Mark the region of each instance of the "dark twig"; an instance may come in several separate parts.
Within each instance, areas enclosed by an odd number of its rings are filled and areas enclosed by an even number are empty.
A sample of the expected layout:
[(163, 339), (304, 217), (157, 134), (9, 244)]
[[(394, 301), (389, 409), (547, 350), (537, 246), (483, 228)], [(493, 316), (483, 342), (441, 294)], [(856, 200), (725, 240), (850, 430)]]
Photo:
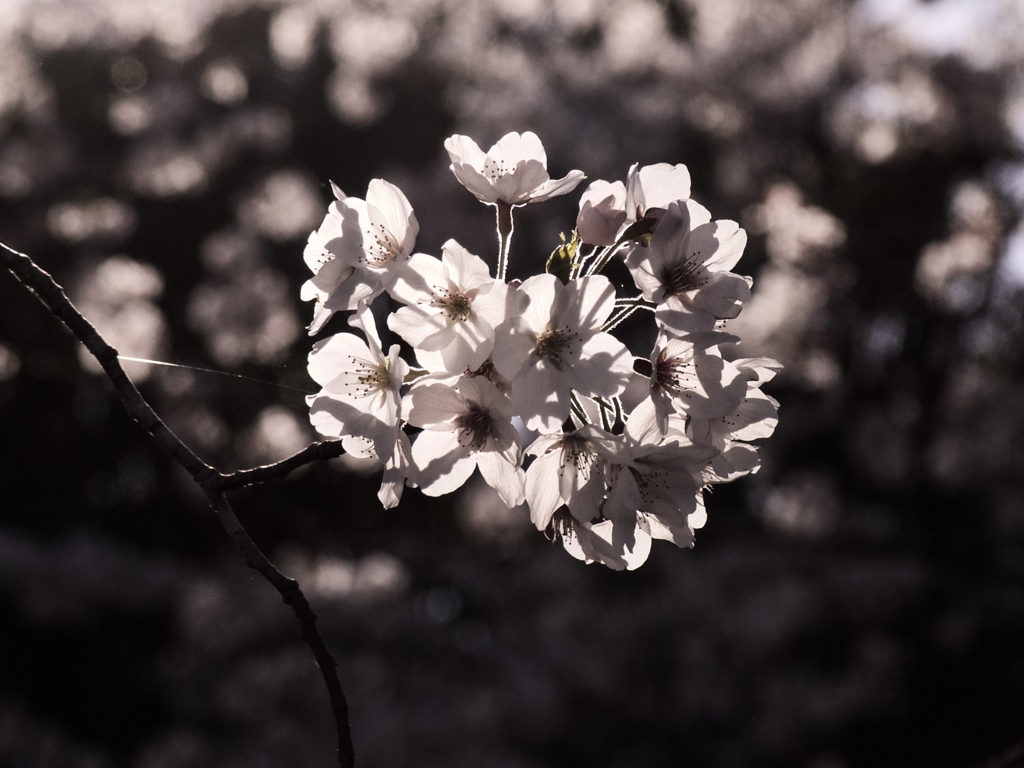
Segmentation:
[(338, 761), (341, 768), (354, 767), (354, 753), (348, 716), (348, 707), (337, 673), (336, 664), (316, 626), (316, 616), (297, 582), (281, 573), (258, 548), (234, 513), (223, 491), (264, 482), (269, 479), (281, 478), (303, 464), (340, 455), (340, 442), (316, 443), (297, 454), (276, 464), (228, 474), (223, 473), (199, 459), (162, 421), (125, 373), (118, 360), (118, 354), (74, 306), (58, 283), (29, 257), (0, 242), (0, 260), (86, 347), (101, 365), (121, 399), (128, 414), (148, 431), (156, 440), (192, 477), (204, 490), (217, 517), (250, 568), (259, 572), (278, 591), (285, 603), (291, 607), (301, 627), (303, 638), (313, 653), (327, 687), (338, 735)]
[(201, 478), (217, 471), (200, 459), (174, 435), (156, 414), (126, 374), (120, 364), (117, 351), (106, 342), (71, 302), (59, 284), (29, 257), (0, 242), (0, 260), (46, 307), (56, 317), (78, 338), (101, 365), (123, 402), (127, 413), (148, 431), (165, 450), (195, 478)]
[(247, 565), (261, 574), (279, 593), (285, 603), (291, 607), (302, 628), (303, 638), (314, 655), (327, 688), (337, 730), (339, 763), (344, 768), (350, 768), (354, 763), (353, 743), (350, 730), (348, 706), (336, 672), (336, 663), (316, 627), (316, 616), (297, 581), (282, 574), (266, 557), (252, 540), (234, 512), (226, 496), (220, 492), (207, 492), (208, 497), (219, 520), (244, 558)]
[(277, 463), (237, 471), (230, 473), (220, 473), (203, 481), (202, 485), (208, 491), (225, 491), (263, 483), (272, 479), (282, 479), (296, 469), (312, 462), (338, 457), (344, 453), (340, 439), (314, 443), (294, 455)]

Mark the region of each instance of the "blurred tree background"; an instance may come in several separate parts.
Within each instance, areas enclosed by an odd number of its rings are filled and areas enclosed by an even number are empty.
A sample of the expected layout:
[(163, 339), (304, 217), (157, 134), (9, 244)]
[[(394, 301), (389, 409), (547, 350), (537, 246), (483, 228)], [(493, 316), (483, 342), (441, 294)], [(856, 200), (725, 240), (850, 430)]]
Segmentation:
[[(1024, 764), (1024, 60), (1024, 6), (1015, 0), (224, 0), (5, 0), (0, 30), (0, 237), (50, 271), (120, 353), (239, 374), (260, 381), (136, 363), (128, 368), (163, 418), (203, 458), (226, 470), (281, 459), (313, 440), (303, 401), (310, 307), (298, 301), (304, 243), (331, 199), (328, 179), (358, 197), (375, 176), (400, 185), (422, 222), (417, 250), (436, 254), (449, 236), (488, 259), (495, 253), (493, 218), (450, 175), (441, 142), (457, 131), (487, 146), (508, 130), (534, 130), (546, 144), (553, 177), (579, 167), (591, 178), (622, 179), (631, 163), (686, 162), (698, 200), (752, 235), (739, 271), (755, 277), (754, 297), (734, 325), (747, 354), (777, 357), (787, 370), (765, 389), (781, 401), (779, 431), (764, 447), (761, 472), (709, 495), (709, 521), (692, 552), (661, 544), (637, 573), (613, 573), (572, 560), (482, 486), (436, 500), (409, 490), (398, 510), (380, 511), (373, 470), (344, 457), (233, 498), (256, 541), (306, 588), (341, 667), (360, 765), (513, 768), (711, 766), (1004, 766)], [(290, 613), (234, 552), (194, 485), (123, 413), (109, 385), (55, 320), (7, 274), (0, 281), (0, 764), (28, 768), (332, 766), (334, 744), (326, 693)], [(575, 219), (574, 195), (521, 211), (512, 268), (532, 274)]]

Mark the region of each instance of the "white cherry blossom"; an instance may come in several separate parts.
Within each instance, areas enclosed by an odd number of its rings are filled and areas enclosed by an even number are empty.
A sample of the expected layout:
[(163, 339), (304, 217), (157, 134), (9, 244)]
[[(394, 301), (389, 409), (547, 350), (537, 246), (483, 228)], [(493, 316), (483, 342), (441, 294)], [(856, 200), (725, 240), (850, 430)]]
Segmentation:
[(412, 458), (420, 488), (426, 495), (437, 496), (451, 492), (462, 486), (477, 467), (486, 482), (494, 488), (508, 507), (523, 503), (525, 475), (520, 465), (519, 436), (512, 424), (512, 407), (507, 397), (483, 377), (461, 377), (453, 387), (437, 381), (414, 385), (406, 397), (403, 414), (411, 424), (423, 429), (412, 444)]
[(451, 161), (451, 169), (458, 181), (481, 201), (490, 204), (504, 203), (510, 206), (517, 206), (540, 201), (571, 192), (585, 177), (582, 171), (574, 170), (561, 179), (553, 180), (548, 176), (546, 154), (540, 139), (532, 132), (519, 133), (513, 132), (505, 135), (485, 153), (480, 148), (473, 139), (462, 135), (455, 135), (447, 139), (444, 144)]
[(622, 181), (610, 182), (603, 180), (596, 180), (589, 185), (580, 198), (576, 227), (580, 239), (585, 243), (598, 246), (614, 245), (627, 227), (626, 188)]
[(651, 400), (645, 400), (631, 413), (624, 432), (628, 458), (614, 477), (603, 508), (603, 516), (630, 531), (635, 526), (637, 516), (644, 520), (652, 538), (668, 540), (681, 547), (692, 547), (694, 540), (694, 530), (703, 525), (705, 517), (702, 491), (704, 469), (717, 451), (712, 447), (694, 443), (684, 434), (685, 420), (678, 416), (671, 416), (668, 433), (662, 434), (656, 427)]
[(540, 530), (547, 528), (558, 508), (565, 504), (576, 521), (589, 522), (599, 514), (605, 492), (604, 469), (606, 461), (622, 461), (622, 438), (611, 434), (593, 425), (588, 425), (571, 432), (539, 436), (524, 452), (536, 457), (526, 472), (526, 498), (534, 525)]
[(556, 517), (554, 522), (555, 532), (560, 538), (566, 552), (587, 564), (597, 562), (614, 570), (636, 570), (647, 560), (651, 549), (652, 537), (646, 522), (637, 517), (631, 530), (627, 525), (617, 524), (610, 520), (590, 521), (583, 522), (571, 516), (563, 514)]
[(346, 451), (357, 456), (372, 456), (384, 463), (386, 492), (382, 486), (382, 502), (393, 507), (401, 493), (401, 485), (395, 486), (398, 477), (404, 479), (408, 465), (408, 439), (401, 430), (400, 411), (400, 390), (410, 367), (399, 357), (400, 345), (392, 345), (386, 356), (382, 351), (371, 311), (366, 304), (360, 304), (348, 322), (365, 333), (365, 341), (354, 334), (339, 333), (317, 342), (309, 355), (308, 373), (322, 388), (319, 393), (308, 397), (311, 423), (321, 435), (341, 438)]
[(759, 390), (760, 385), (774, 376), (781, 366), (778, 362), (767, 358), (736, 360), (735, 366), (745, 378), (747, 388), (744, 398), (728, 413), (716, 418), (693, 418), (686, 423), (686, 432), (694, 441), (717, 448), (718, 454), (712, 458), (707, 477), (712, 482), (727, 482), (746, 474), (757, 472), (760, 462), (756, 446), (751, 445), (749, 441), (767, 438), (773, 434), (778, 421), (778, 401)]
[[(314, 276), (302, 288), (302, 298), (317, 302), (310, 332), (317, 333), (336, 311), (356, 310), (348, 322), (363, 333), (340, 333), (313, 345), (308, 371), (322, 389), (308, 399), (311, 422), (323, 436), (338, 438), (350, 454), (378, 459), (385, 467), (378, 497), (385, 508), (397, 505), (407, 485), (433, 497), (458, 490), (477, 469), (509, 508), (526, 502), (534, 526), (559, 540), (571, 557), (619, 570), (637, 568), (646, 561), (655, 538), (688, 548), (706, 519), (703, 488), (757, 471), (760, 461), (756, 441), (773, 434), (779, 403), (760, 390), (782, 367), (770, 358), (728, 359), (724, 351), (740, 340), (722, 330), (750, 295), (751, 279), (732, 273), (747, 239), (735, 221), (714, 221), (709, 211), (690, 198), (690, 173), (683, 164), (632, 165), (624, 181), (594, 181), (582, 195), (574, 233), (545, 264), (551, 272), (506, 284), (515, 207), (570, 192), (585, 176), (578, 170), (552, 181), (543, 146), (534, 133), (508, 133), (485, 153), (471, 138), (455, 135), (445, 142), (454, 175), (479, 199), (496, 209), (499, 253), (494, 271), (452, 238), (443, 245), (440, 258), (412, 252), (419, 225), (402, 191), (379, 178), (369, 184), (365, 200), (346, 197), (338, 188), (321, 226), (311, 234), (303, 255)], [(639, 310), (654, 310), (649, 371), (612, 332)], [(385, 293), (400, 305), (388, 317), (388, 327), (403, 341), (383, 353), (369, 304)], [(616, 298), (615, 287), (601, 271), (621, 255), (641, 295)], [(533, 441), (524, 452), (519, 446), (529, 432)]]
[(569, 415), (571, 389), (588, 396), (614, 397), (623, 391), (632, 373), (632, 357), (623, 343), (600, 329), (614, 308), (615, 291), (609, 280), (601, 275), (583, 277), (564, 285), (552, 275), (542, 274), (527, 279), (517, 289), (518, 305), (509, 311), (509, 319), (499, 330), (493, 357), (494, 368), (511, 382), (512, 402), (528, 428), (546, 433), (557, 431)]
[(398, 269), (389, 293), (395, 299), (406, 304), (389, 317), (388, 326), (418, 350), (438, 353), (445, 369), (453, 373), (476, 370), (489, 358), (494, 346), (495, 328), (505, 320), (506, 284), (492, 278), (485, 263), (452, 239), (444, 244), (441, 260), (422, 254), (415, 254)]
[(687, 426), (687, 431), (694, 439), (717, 448), (718, 452), (710, 463), (708, 479), (713, 482), (724, 482), (733, 480), (743, 475), (758, 472), (760, 461), (756, 447), (747, 441), (771, 437), (778, 422), (777, 412), (778, 402), (759, 390), (752, 390), (734, 412), (720, 418), (706, 420), (694, 419)]
[(739, 368), (723, 358), (718, 348), (719, 344), (738, 341), (738, 337), (719, 332), (697, 333), (684, 338), (676, 338), (661, 332), (658, 336), (651, 358), (650, 394), (658, 429), (663, 434), (668, 430), (668, 416), (673, 413), (699, 418), (716, 418), (732, 412), (746, 395), (748, 381)]
[(408, 200), (398, 187), (381, 179), (373, 179), (368, 186), (366, 200), (345, 196), (333, 202), (320, 228), (310, 235), (305, 254), (306, 261), (315, 271), (314, 276), (303, 286), (301, 295), (304, 300), (317, 300), (313, 323), (309, 327), (310, 335), (319, 331), (335, 311), (354, 310), (361, 301), (370, 302), (390, 284), (392, 267), (411, 257), (419, 226)]
[(645, 299), (660, 304), (657, 317), (659, 324), (676, 334), (713, 330), (718, 320), (735, 317), (750, 294), (751, 279), (728, 271), (740, 260), (746, 241), (746, 234), (735, 222), (728, 220), (711, 221), (706, 210), (690, 202), (671, 204), (646, 247), (636, 245), (626, 257), (626, 264)]
[(591, 183), (581, 198), (576, 230), (583, 242), (593, 245), (613, 245), (623, 237), (638, 237), (652, 233), (664, 212), (673, 203), (688, 200), (690, 193), (690, 175), (686, 165), (660, 163), (641, 167), (634, 163), (628, 171), (626, 183), (600, 180)]

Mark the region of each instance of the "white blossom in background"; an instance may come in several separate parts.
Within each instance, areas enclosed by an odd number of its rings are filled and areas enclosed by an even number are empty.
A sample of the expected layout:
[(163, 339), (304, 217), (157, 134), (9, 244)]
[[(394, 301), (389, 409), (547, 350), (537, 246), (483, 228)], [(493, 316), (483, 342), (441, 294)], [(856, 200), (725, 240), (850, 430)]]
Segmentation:
[[(782, 367), (768, 358), (729, 359), (726, 353), (741, 340), (722, 329), (750, 295), (751, 279), (731, 272), (742, 254), (746, 236), (734, 221), (718, 220), (690, 197), (690, 174), (683, 164), (632, 165), (625, 182), (594, 181), (582, 195), (576, 230), (553, 251), (544, 273), (507, 283), (515, 207), (570, 192), (584, 177), (580, 170), (551, 181), (541, 140), (530, 132), (503, 136), (486, 154), (469, 138), (455, 135), (445, 142), (456, 177), (477, 199), (497, 209), (498, 253), (492, 266), (450, 238), (439, 256), (411, 252), (419, 225), (404, 194), (388, 182), (372, 180), (365, 200), (346, 198), (338, 189), (321, 226), (311, 235), (304, 256), (315, 276), (303, 287), (303, 298), (316, 300), (310, 331), (316, 334), (335, 311), (355, 310), (349, 322), (363, 334), (339, 333), (314, 344), (308, 372), (323, 389), (309, 398), (311, 422), (323, 436), (339, 439), (350, 454), (377, 459), (384, 467), (379, 497), (386, 508), (397, 504), (406, 485), (435, 497), (458, 490), (477, 470), (509, 509), (526, 502), (534, 526), (560, 541), (571, 557), (619, 570), (637, 568), (648, 559), (654, 539), (689, 547), (707, 518), (703, 492), (709, 484), (729, 481), (760, 468), (755, 441), (773, 434), (779, 404), (760, 390)], [(615, 333), (620, 323), (638, 312), (649, 319), (655, 343), (649, 357), (639, 357)], [(383, 352), (369, 304), (387, 293), (387, 325), (403, 342)], [(614, 259), (623, 260), (629, 276), (617, 283), (601, 272)]]

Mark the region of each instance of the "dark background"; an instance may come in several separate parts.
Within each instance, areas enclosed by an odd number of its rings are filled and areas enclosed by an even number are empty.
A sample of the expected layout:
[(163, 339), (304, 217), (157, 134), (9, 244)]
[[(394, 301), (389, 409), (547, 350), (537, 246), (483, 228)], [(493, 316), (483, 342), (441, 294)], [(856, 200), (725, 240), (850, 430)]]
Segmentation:
[[(380, 510), (373, 470), (342, 458), (231, 498), (257, 542), (306, 588), (340, 667), (360, 766), (566, 766), (1007, 766), (1024, 764), (1024, 234), (1019, 223), (1024, 196), (1024, 9), (1015, 1), (680, 0), (287, 3), (283, 2), (9, 2), (0, 24), (0, 237), (51, 272), (121, 353), (241, 374), (261, 381), (137, 364), (129, 370), (166, 422), (203, 458), (226, 470), (281, 459), (313, 439), (303, 404), (306, 353), (303, 242), (325, 213), (330, 178), (356, 197), (378, 176), (403, 188), (422, 223), (417, 249), (436, 254), (449, 236), (493, 259), (493, 219), (451, 177), (441, 142), (457, 131), (487, 146), (508, 130), (535, 130), (546, 144), (554, 177), (579, 167), (591, 178), (622, 179), (631, 163), (686, 162), (698, 201), (747, 227), (751, 239), (739, 271), (755, 276), (754, 297), (732, 329), (743, 337), (745, 354), (777, 357), (787, 369), (765, 389), (781, 402), (779, 431), (763, 447), (761, 472), (708, 494), (709, 521), (691, 552), (660, 543), (640, 571), (620, 574), (575, 562), (479, 485), (437, 500), (409, 491), (398, 510)], [(325, 691), (289, 611), (235, 553), (192, 483), (124, 414), (107, 381), (83, 360), (76, 342), (5, 272), (0, 292), (0, 765), (27, 767), (331, 766), (334, 740)], [(533, 274), (575, 216), (576, 194), (520, 212), (513, 249), (513, 274)]]

